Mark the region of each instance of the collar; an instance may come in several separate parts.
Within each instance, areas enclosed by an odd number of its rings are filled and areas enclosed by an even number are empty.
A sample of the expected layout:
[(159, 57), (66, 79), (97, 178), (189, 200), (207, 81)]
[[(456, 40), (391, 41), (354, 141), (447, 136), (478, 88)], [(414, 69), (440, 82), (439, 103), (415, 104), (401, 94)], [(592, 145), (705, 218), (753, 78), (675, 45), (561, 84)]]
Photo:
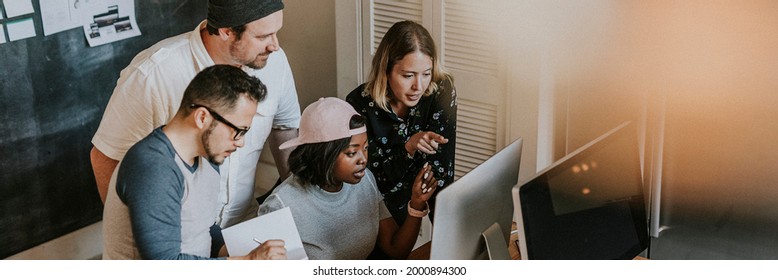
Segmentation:
[(206, 28), (207, 22), (206, 20), (203, 20), (191, 33), (189, 38), (190, 42), (190, 49), (192, 53), (198, 72), (207, 67), (211, 66), (215, 64), (205, 48), (201, 35), (201, 31)]

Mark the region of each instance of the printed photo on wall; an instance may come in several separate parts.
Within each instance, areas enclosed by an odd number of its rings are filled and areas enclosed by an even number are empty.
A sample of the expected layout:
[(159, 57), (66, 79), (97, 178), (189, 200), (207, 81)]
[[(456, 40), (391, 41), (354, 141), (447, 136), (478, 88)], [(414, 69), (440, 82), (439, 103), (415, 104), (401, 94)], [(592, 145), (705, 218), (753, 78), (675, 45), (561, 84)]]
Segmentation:
[(107, 7), (106, 11), (92, 15), (92, 22), (83, 26), (85, 35), (90, 46), (93, 47), (133, 37), (141, 35), (141, 33), (137, 26), (134, 15), (134, 10), (126, 14), (120, 15), (120, 9), (118, 5), (112, 5)]

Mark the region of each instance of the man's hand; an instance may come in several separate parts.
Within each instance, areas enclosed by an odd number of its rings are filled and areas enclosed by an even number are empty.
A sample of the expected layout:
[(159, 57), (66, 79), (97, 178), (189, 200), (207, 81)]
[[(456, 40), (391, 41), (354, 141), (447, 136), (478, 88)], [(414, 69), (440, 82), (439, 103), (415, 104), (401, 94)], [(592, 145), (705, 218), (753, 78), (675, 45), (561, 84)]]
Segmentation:
[(250, 252), (246, 257), (251, 260), (283, 260), (287, 259), (285, 244), (283, 240), (267, 240), (259, 246)]

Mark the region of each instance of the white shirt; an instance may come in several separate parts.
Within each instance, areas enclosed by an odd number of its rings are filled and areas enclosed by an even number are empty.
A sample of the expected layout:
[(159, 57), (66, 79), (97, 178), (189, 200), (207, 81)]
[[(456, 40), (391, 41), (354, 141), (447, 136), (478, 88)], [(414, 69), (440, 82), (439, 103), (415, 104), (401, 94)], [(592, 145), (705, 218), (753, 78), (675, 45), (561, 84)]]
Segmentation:
[[(139, 53), (122, 72), (92, 142), (96, 148), (112, 159), (121, 160), (128, 149), (156, 128), (168, 122), (177, 113), (185, 88), (200, 70), (215, 64), (205, 49), (200, 32), (207, 24), (203, 20), (194, 31), (166, 39)], [(221, 184), (219, 195), (219, 206), (216, 213), (216, 221), (223, 229), (255, 214), (254, 186), (257, 163), (265, 141), (273, 127), (298, 128), (300, 119), (300, 110), (292, 73), (284, 51), (280, 49), (269, 57), (267, 64), (263, 69), (256, 70), (243, 66), (243, 70), (259, 79), (267, 86), (268, 94), (259, 104), (250, 129), (246, 136), (245, 146), (227, 158), (220, 168)]]

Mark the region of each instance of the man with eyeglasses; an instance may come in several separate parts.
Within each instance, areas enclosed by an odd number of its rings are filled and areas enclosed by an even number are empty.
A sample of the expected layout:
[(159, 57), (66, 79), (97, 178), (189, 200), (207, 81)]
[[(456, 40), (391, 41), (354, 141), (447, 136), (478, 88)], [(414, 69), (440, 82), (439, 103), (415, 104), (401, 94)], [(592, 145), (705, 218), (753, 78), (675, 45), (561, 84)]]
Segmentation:
[[(266, 96), (266, 87), (256, 78), (235, 67), (226, 65), (215, 65), (205, 69), (195, 76), (185, 91), (178, 111), (169, 123), (158, 128), (130, 148), (111, 178), (103, 216), (104, 259), (210, 259), (212, 240), (210, 229), (213, 224), (213, 212), (217, 205), (220, 178), (218, 165), (244, 144), (259, 102)], [(263, 243), (246, 256), (221, 257), (221, 259), (286, 259), (286, 251), (282, 240), (270, 240)]]
[(208, 16), (193, 31), (166, 39), (139, 53), (121, 74), (92, 142), (94, 146), (90, 154), (91, 161), (100, 197), (104, 202), (111, 173), (130, 147), (157, 127), (169, 121), (177, 111), (183, 92), (187, 85), (200, 70), (215, 64), (226, 64), (238, 67), (251, 75), (261, 79), (268, 89), (267, 97), (259, 104), (253, 120), (254, 128), (245, 135), (245, 146), (227, 159), (221, 167), (221, 188), (214, 220), (222, 229), (256, 216), (255, 181), (259, 156), (267, 140), (281, 181), (288, 176), (287, 158), (289, 152), (277, 149), (280, 144), (297, 136), (300, 117), (299, 103), (290, 66), (276, 36), (283, 23), (283, 4), (281, 0), (208, 0)]

